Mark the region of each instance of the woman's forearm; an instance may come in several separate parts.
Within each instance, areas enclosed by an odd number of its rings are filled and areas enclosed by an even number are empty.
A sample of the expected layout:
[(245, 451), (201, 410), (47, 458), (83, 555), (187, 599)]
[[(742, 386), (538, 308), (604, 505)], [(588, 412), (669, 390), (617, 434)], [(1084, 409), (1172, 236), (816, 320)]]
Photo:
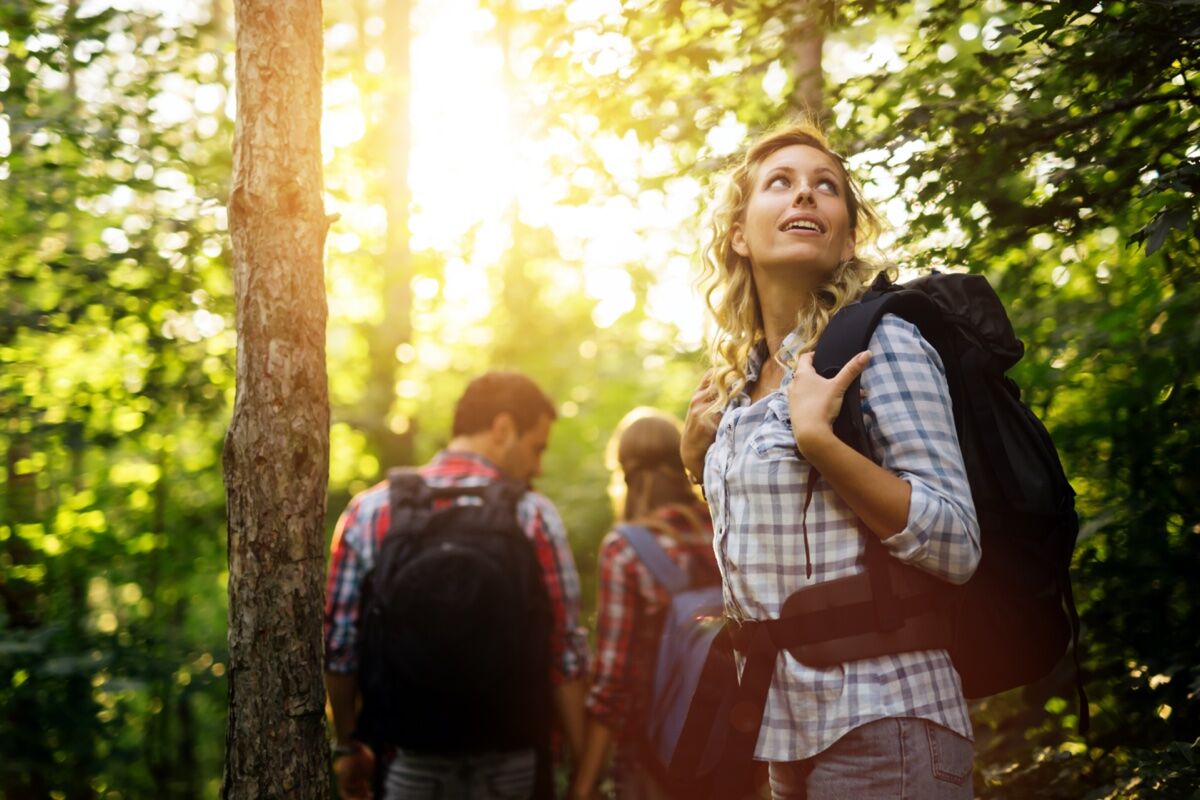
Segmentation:
[(845, 443), (830, 430), (826, 433), (814, 435), (796, 443), (801, 453), (829, 484), (833, 490), (863, 522), (882, 541), (901, 531), (907, 526), (912, 489), (909, 483), (866, 457)]

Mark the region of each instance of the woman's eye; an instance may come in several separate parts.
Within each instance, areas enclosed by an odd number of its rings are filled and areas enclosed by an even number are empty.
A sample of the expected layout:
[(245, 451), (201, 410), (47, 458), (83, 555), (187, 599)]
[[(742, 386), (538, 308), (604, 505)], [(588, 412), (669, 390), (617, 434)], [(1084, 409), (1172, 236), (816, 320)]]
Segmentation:
[(789, 187), (790, 183), (785, 175), (778, 175), (768, 179), (767, 188), (774, 188), (778, 186), (785, 188)]
[(825, 191), (835, 194), (838, 192), (838, 185), (831, 179), (826, 178), (819, 181), (817, 185)]

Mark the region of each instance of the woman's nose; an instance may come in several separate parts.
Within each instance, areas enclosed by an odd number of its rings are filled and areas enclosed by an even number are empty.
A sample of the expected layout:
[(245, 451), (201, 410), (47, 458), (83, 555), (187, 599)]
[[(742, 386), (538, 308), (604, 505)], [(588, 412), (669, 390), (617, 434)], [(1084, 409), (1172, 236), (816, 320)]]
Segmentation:
[(813, 196), (812, 188), (806, 180), (802, 180), (797, 184), (795, 197), (793, 203), (797, 205), (807, 203), (811, 203)]

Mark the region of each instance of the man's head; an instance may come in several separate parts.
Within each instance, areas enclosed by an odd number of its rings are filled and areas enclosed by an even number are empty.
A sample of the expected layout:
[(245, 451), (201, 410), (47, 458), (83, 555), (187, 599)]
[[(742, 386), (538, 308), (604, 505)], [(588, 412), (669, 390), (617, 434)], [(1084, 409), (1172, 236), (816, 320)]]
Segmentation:
[(551, 424), (557, 415), (553, 403), (531, 379), (521, 373), (493, 371), (472, 380), (456, 404), (452, 433), (453, 446), (464, 447), (480, 454), (494, 462), (507, 477), (520, 480), (529, 480), (541, 473), (541, 455), (546, 448)]

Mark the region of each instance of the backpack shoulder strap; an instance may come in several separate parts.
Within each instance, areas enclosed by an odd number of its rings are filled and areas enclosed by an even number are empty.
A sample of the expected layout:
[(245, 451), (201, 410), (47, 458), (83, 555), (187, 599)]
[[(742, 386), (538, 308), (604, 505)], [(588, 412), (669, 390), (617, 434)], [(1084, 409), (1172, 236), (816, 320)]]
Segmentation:
[(824, 377), (831, 378), (856, 354), (866, 349), (880, 321), (885, 314), (892, 313), (914, 324), (939, 352), (944, 336), (944, 324), (941, 313), (933, 299), (923, 291), (894, 287), (883, 290), (873, 289), (867, 292), (860, 301), (845, 306), (832, 317), (821, 337), (814, 354), (814, 369)]
[(417, 516), (428, 514), (432, 507), (433, 499), (433, 489), (429, 487), (415, 468), (393, 468), (388, 471), (390, 522), (387, 537), (399, 531), (414, 529)]
[[(826, 378), (832, 378), (857, 354), (867, 349), (877, 327), (885, 314), (894, 314), (912, 323), (939, 353), (943, 353), (946, 340), (946, 325), (937, 304), (923, 291), (900, 288), (877, 282), (861, 299), (843, 308), (831, 318), (816, 347), (813, 364), (816, 372)], [(841, 411), (833, 426), (838, 436), (865, 455), (873, 458), (867, 440), (860, 399), (860, 379), (856, 379), (846, 393)]]
[(410, 467), (391, 468), (388, 473), (390, 522), (386, 538), (401, 532), (423, 529), (434, 511), (434, 503), (438, 500), (452, 500), (459, 497), (471, 496), (480, 498), (484, 505), (503, 509), (505, 514), (517, 518), (517, 506), (529, 488), (528, 482), (504, 479), (477, 486), (456, 486), (434, 487), (426, 483), (418, 470)]
[(530, 487), (527, 482), (510, 479), (504, 479), (495, 481), (477, 489), (471, 490), (465, 493), (477, 493), (483, 500), (485, 504), (501, 506), (511, 510), (514, 514), (517, 506), (526, 493), (530, 491)]
[(647, 568), (656, 581), (673, 596), (688, 589), (689, 581), (685, 572), (676, 565), (658, 543), (654, 534), (645, 527), (630, 525), (620, 525), (617, 529), (618, 533), (629, 542), (638, 557)]
[[(877, 327), (885, 314), (893, 313), (915, 325), (930, 344), (941, 353), (946, 342), (946, 326), (939, 308), (924, 291), (898, 288), (878, 279), (861, 300), (843, 308), (830, 320), (818, 343), (814, 356), (814, 369), (825, 378), (833, 378), (856, 353), (867, 349)], [(883, 546), (873, 534), (865, 532), (867, 572), (870, 581), (875, 624), (881, 632), (895, 631), (903, 624), (888, 564), (890, 559)], [(833, 427), (837, 436), (873, 461), (877, 460), (870, 446), (862, 411), (860, 375), (848, 388)]]

